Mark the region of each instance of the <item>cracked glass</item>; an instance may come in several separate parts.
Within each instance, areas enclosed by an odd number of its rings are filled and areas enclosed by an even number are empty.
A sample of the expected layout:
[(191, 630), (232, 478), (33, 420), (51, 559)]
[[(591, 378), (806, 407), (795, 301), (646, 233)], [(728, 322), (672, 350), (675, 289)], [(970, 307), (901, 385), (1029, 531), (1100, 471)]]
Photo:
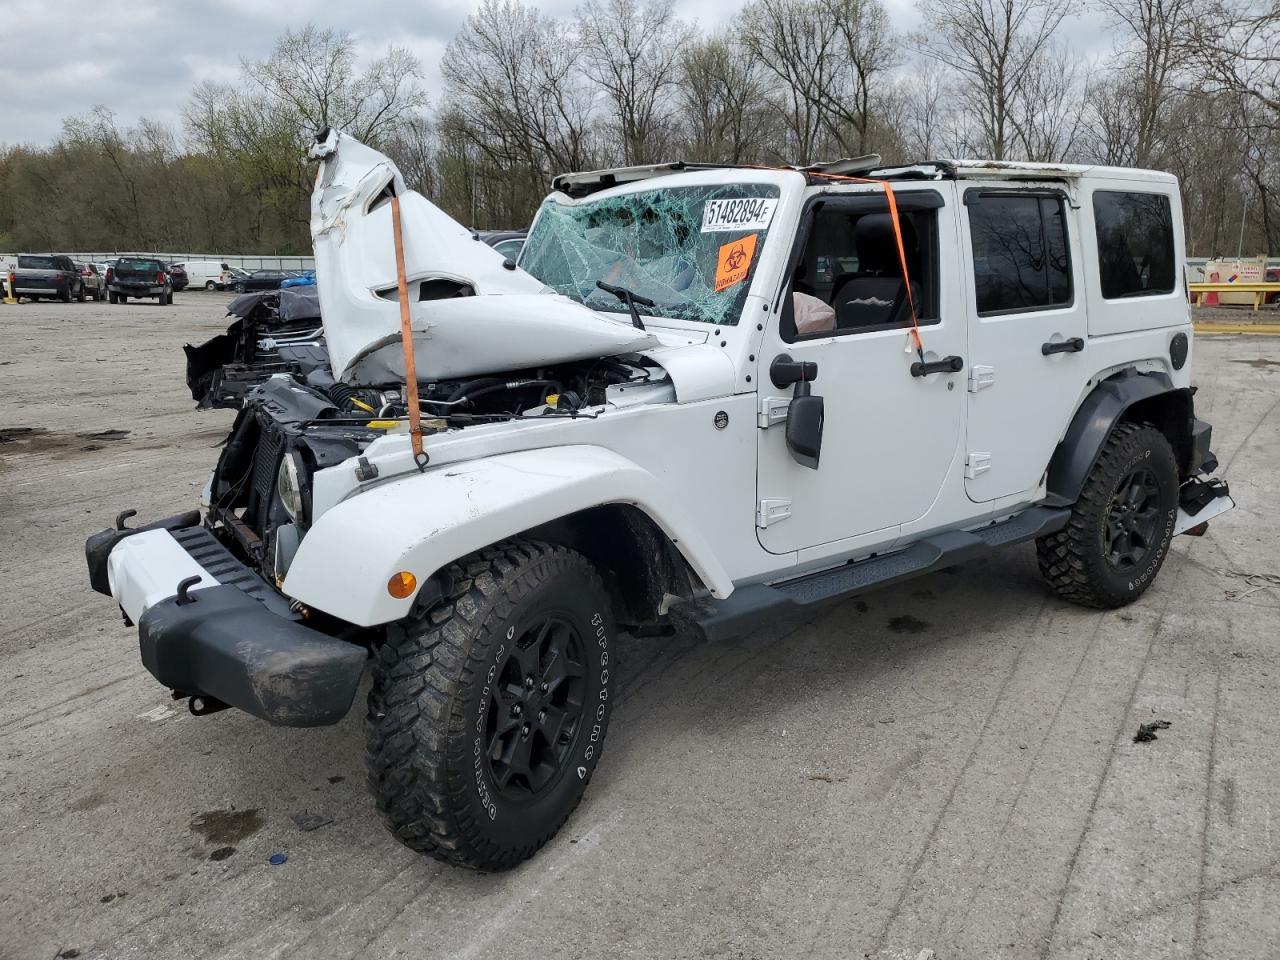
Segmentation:
[(597, 310), (627, 314), (627, 305), (595, 285), (600, 280), (654, 301), (655, 306), (640, 308), (642, 314), (731, 326), (737, 323), (781, 193), (773, 184), (739, 183), (655, 189), (575, 202), (559, 196), (546, 199), (520, 257), (520, 267), (554, 290)]

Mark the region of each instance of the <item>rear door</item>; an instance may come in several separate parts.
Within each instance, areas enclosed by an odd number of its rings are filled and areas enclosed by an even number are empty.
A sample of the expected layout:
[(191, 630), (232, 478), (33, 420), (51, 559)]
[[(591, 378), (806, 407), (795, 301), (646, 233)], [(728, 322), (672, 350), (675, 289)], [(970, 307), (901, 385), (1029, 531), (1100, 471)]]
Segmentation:
[(978, 503), (1035, 491), (1073, 411), (1084, 377), (1083, 353), (1088, 347), (1078, 221), (1067, 193), (1056, 186), (1017, 188), (994, 184), (964, 189), (964, 241), (973, 283), (968, 305), (970, 332), (965, 473), (966, 493)]

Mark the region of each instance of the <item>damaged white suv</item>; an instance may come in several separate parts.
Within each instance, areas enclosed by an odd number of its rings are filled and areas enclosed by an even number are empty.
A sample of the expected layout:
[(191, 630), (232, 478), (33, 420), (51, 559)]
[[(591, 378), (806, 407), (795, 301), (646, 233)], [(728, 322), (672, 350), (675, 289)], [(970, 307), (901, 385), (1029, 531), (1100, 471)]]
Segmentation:
[[(1035, 540), (1041, 571), (1064, 599), (1105, 609), (1137, 600), (1160, 569), (1175, 533), (1196, 531), (1232, 504), (1209, 449), (1210, 426), (1194, 417), (1182, 224), (1175, 178), (1144, 170), (943, 161), (888, 170), (874, 160), (798, 170), (671, 165), (559, 176), (515, 265), (410, 190), (388, 158), (338, 133), (321, 132), (311, 218), (328, 366), (268, 379), (248, 394), (208, 486), (202, 510), (128, 529), (124, 516), (86, 545), (91, 581), (139, 627), (143, 664), (199, 714), (233, 706), (280, 725), (331, 725), (348, 713), (367, 660), (374, 663), (367, 722), (368, 781), (382, 815), (403, 843), (455, 864), (497, 870), (531, 856), (569, 817), (599, 761), (616, 696), (615, 631), (692, 627), (720, 637), (765, 615), (847, 596), (935, 570), (1004, 544)], [(415, 459), (408, 412), (392, 198), (398, 203), (425, 456)]]

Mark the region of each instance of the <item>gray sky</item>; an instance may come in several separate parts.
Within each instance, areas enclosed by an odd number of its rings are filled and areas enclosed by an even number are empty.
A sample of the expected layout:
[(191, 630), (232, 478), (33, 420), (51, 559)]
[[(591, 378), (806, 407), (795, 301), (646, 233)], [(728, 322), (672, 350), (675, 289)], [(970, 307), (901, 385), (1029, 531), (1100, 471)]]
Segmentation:
[[(440, 94), (439, 63), (447, 43), (479, 0), (362, 0), (340, 3), (305, 0), (130, 0), (126, 3), (74, 0), (0, 0), (0, 143), (48, 143), (60, 132), (62, 118), (105, 103), (126, 127), (143, 115), (180, 127), (181, 111), (194, 84), (203, 80), (230, 80), (236, 76), (241, 58), (257, 59), (267, 54), (276, 35), (308, 21), (353, 32), (370, 58), (392, 43), (410, 48), (424, 63), (427, 87), (434, 102)], [(741, 4), (710, 0), (676, 0), (678, 15), (708, 28), (717, 28)], [(1108, 43), (1092, 17), (1089, 22), (1070, 21), (1061, 28), (1069, 41), (1084, 55)], [(884, 0), (896, 28), (904, 32), (918, 27), (913, 0)], [(550, 0), (531, 4), (552, 15), (568, 16), (580, 0)]]

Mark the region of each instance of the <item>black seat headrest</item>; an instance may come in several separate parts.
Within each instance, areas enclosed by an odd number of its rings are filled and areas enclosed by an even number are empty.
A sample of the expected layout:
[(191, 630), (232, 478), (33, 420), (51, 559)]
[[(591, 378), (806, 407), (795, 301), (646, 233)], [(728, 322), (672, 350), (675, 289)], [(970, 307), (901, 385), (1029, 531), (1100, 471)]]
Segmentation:
[[(872, 273), (891, 274), (900, 277), (902, 272), (891, 218), (888, 213), (878, 214), (869, 214), (859, 218), (855, 226), (855, 242), (858, 258), (858, 274)], [(916, 233), (909, 218), (900, 216), (899, 221), (908, 262), (912, 264), (917, 245)]]

